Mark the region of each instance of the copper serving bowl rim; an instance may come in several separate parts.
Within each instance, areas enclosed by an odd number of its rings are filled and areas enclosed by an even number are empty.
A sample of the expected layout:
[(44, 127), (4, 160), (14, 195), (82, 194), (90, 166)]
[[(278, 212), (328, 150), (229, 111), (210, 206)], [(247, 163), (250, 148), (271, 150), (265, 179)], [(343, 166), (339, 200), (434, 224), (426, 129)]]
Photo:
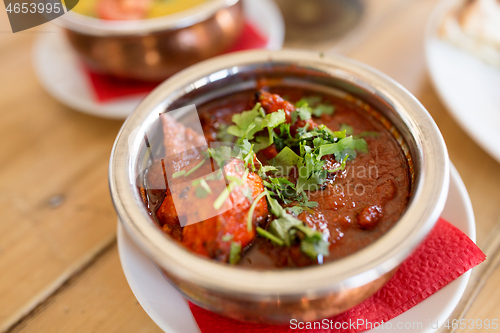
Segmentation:
[[(262, 301), (278, 298), (283, 300), (321, 297), (330, 292), (335, 292), (362, 286), (384, 275), (402, 263), (421, 242), (437, 221), (445, 205), (449, 184), (449, 160), (445, 143), (437, 126), (430, 115), (415, 97), (399, 84), (384, 74), (368, 66), (353, 60), (339, 56), (324, 56), (319, 53), (294, 50), (269, 51), (260, 50), (239, 52), (210, 59), (188, 68), (171, 77), (152, 92), (125, 122), (116, 139), (110, 159), (109, 182), (112, 199), (122, 224), (129, 235), (161, 268), (177, 278), (215, 292), (249, 300)], [(290, 64), (297, 68), (312, 69), (325, 73), (334, 78), (348, 82), (384, 100), (397, 112), (413, 139), (416, 151), (413, 158), (419, 176), (415, 181), (411, 201), (401, 219), (385, 234), (378, 240), (359, 251), (344, 258), (326, 264), (297, 269), (255, 270), (223, 264), (193, 254), (161, 231), (152, 221), (142, 202), (135, 184), (139, 151), (143, 141), (143, 133), (170, 104), (187, 93), (204, 85), (250, 69), (269, 67), (275, 64)]]
[(83, 34), (88, 35), (105, 37), (106, 36), (124, 36), (149, 34), (162, 31), (175, 30), (194, 25), (195, 24), (204, 21), (213, 16), (220, 10), (234, 5), (241, 0), (208, 0), (193, 7), (180, 12), (155, 18), (151, 18), (139, 20), (118, 21), (106, 20), (91, 17), (71, 11), (53, 21), (63, 28)]

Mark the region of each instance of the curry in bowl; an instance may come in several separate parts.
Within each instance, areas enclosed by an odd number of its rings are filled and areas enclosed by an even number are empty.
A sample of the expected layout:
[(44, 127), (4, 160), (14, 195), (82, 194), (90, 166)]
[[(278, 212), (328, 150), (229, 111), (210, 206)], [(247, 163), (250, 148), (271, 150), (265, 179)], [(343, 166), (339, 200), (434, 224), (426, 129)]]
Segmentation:
[(85, 0), (78, 3), (73, 10), (78, 13), (87, 16), (107, 20), (135, 20), (153, 18), (165, 16), (177, 13), (189, 9), (202, 3), (208, 0)]
[(284, 49), (280, 51), (248, 51), (221, 56), (193, 66), (166, 81), (144, 100), (125, 123), (117, 138), (110, 160), (110, 191), (121, 222), (127, 232), (161, 269), (167, 281), (192, 302), (203, 308), (234, 319), (262, 323), (285, 324), (292, 319), (310, 321), (338, 314), (360, 303), (381, 288), (436, 224), (446, 201), (449, 178), (449, 160), (443, 138), (428, 112), (409, 92), (380, 72), (349, 59)]
[(377, 240), (395, 225), (406, 209), (411, 191), (410, 159), (396, 138), (397, 133), (388, 121), (370, 106), (350, 96), (333, 96), (295, 87), (269, 87), (263, 83), (259, 89), (240, 92), (209, 101), (198, 106), (200, 130), (186, 126), (166, 113), (160, 116), (163, 135), (163, 160), (151, 165), (141, 176), (139, 190), (150, 215), (163, 231), (194, 253), (221, 262), (258, 269), (289, 268), (323, 264), (352, 254)]

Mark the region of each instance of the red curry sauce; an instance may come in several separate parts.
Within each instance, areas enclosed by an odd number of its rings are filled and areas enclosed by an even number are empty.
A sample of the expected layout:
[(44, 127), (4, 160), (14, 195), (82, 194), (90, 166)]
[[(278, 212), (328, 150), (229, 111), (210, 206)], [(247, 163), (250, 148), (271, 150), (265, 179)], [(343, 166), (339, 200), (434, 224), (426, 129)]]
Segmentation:
[[(394, 225), (405, 211), (410, 193), (410, 182), (408, 162), (397, 141), (381, 123), (355, 103), (333, 96), (321, 96), (323, 100), (335, 107), (335, 113), (312, 118), (314, 123), (326, 125), (331, 130), (336, 131), (347, 125), (352, 128), (354, 136), (364, 133), (378, 133), (364, 137), (368, 147), (368, 153), (360, 153), (355, 159), (347, 162), (344, 170), (329, 175), (321, 190), (308, 193), (309, 200), (317, 202), (317, 206), (301, 213), (297, 217), (313, 229), (321, 231), (326, 236), (329, 243), (329, 256), (313, 259), (303, 254), (298, 244), (290, 246), (279, 246), (265, 238), (257, 236), (243, 251), (239, 265), (257, 268), (299, 267), (332, 261), (349, 255), (365, 247), (378, 239)], [(255, 91), (247, 91), (211, 101), (198, 107), (206, 141), (216, 141), (218, 129), (231, 123), (232, 115), (252, 108), (255, 103)], [(319, 94), (294, 88), (281, 88), (271, 90), (294, 103), (304, 96)], [(163, 229), (179, 240), (181, 228), (164, 227)], [(268, 161), (265, 150), (257, 155), (264, 162)], [(333, 167), (338, 166), (339, 162), (331, 158), (328, 163)], [(258, 224), (265, 228), (267, 222), (260, 217)], [(154, 212), (155, 220), (162, 221), (163, 217)], [(268, 214), (267, 221), (272, 218)]]

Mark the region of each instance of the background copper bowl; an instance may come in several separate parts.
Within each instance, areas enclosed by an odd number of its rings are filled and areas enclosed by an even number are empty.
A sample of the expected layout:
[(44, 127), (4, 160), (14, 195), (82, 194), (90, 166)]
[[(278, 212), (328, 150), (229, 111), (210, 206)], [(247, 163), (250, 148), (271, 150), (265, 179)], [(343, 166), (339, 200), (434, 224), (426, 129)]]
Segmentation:
[[(113, 201), (124, 229), (164, 272), (169, 282), (191, 301), (204, 308), (235, 319), (262, 323), (287, 324), (292, 318), (301, 321), (311, 321), (328, 317), (342, 312), (360, 303), (381, 288), (392, 276), (399, 266), (421, 242), (432, 228), (443, 210), (449, 185), (449, 159), (444, 141), (436, 125), (424, 107), (406, 90), (387, 76), (360, 63), (341, 57), (326, 57), (320, 54), (292, 50), (272, 51), (259, 50), (234, 53), (208, 60), (184, 70), (163, 83), (146, 98), (124, 124), (117, 138), (111, 156), (109, 174), (110, 189)], [(349, 96), (374, 108), (398, 141), (407, 156), (411, 156), (412, 192), (407, 209), (395, 226), (379, 239), (358, 252), (326, 264), (298, 269), (258, 270), (223, 264), (195, 255), (164, 233), (151, 219), (143, 203), (136, 185), (137, 176), (151, 163), (148, 157), (157, 140), (161, 146), (162, 139), (148, 136), (149, 144), (145, 144), (145, 133), (158, 124), (159, 113), (193, 104), (200, 105), (208, 101), (249, 89), (255, 89), (262, 78), (271, 84), (306, 88), (313, 91), (340, 96)]]
[(63, 26), (70, 43), (87, 65), (95, 71), (124, 78), (152, 81), (161, 81), (181, 70), (195, 63), (220, 54), (229, 49), (240, 35), (244, 22), (243, 8), (241, 0), (208, 0), (207, 2), (182, 12), (158, 18), (135, 21), (107, 21), (85, 16), (72, 12), (62, 16), (58, 22)]

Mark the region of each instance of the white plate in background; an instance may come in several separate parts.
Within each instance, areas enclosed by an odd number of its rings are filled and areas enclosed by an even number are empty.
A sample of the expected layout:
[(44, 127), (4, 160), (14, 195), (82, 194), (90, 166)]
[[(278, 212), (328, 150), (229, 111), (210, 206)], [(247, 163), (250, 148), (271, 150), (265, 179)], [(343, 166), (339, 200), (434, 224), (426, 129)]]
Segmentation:
[(461, 49), (446, 41), (439, 38), (437, 32), (443, 18), (457, 2), (457, 0), (441, 0), (428, 21), (425, 42), (426, 59), (429, 72), (433, 83), (441, 99), (450, 113), (471, 138), (500, 163), (500, 68), (487, 64), (472, 53)]
[[(170, 285), (156, 266), (137, 246), (125, 232), (118, 222), (117, 238), (119, 254), (124, 273), (133, 293), (145, 311), (162, 330), (169, 333), (194, 333), (200, 331), (189, 308), (188, 303), (176, 289)], [(437, 331), (428, 327), (430, 322), (437, 322), (442, 326), (458, 303), (465, 289), (470, 276), (470, 270), (464, 274), (428, 298), (406, 312), (389, 321), (392, 325), (393, 329), (386, 332), (394, 332), (398, 322), (404, 323), (422, 322), (422, 329), (404, 329), (408, 333), (429, 333)], [(468, 193), (456, 169), (452, 165), (449, 194), (442, 217), (460, 229), (474, 241), (476, 236), (474, 214)], [(382, 333), (387, 330), (377, 329), (372, 332)]]
[[(87, 74), (83, 72), (81, 63), (77, 55), (66, 40), (62, 29), (54, 26), (55, 32), (40, 34), (35, 43), (34, 47), (33, 60), (35, 71), (39, 80), (46, 90), (58, 101), (75, 110), (95, 116), (117, 119), (124, 119), (132, 113), (146, 95), (140, 95), (120, 98), (107, 102), (102, 103), (97, 101)], [(285, 33), (283, 17), (273, 0), (244, 0), (244, 10), (247, 20), (254, 25), (259, 32), (268, 39), (267, 49), (276, 50), (282, 48)]]

